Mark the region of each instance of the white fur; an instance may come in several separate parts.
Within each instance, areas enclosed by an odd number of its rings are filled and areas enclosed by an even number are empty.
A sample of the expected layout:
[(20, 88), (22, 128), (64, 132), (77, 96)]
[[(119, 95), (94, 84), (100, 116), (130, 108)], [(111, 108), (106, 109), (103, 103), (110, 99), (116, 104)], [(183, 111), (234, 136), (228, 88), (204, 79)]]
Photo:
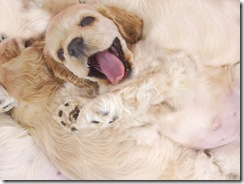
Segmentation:
[(23, 128), (18, 124), (8, 115), (4, 114), (0, 114), (0, 133), (1, 131), (0, 138), (0, 179), (3, 180), (59, 180), (66, 179), (50, 162), (45, 154), (42, 153), (36, 144), (31, 136), (29, 135), (27, 130)]
[(50, 19), (50, 17), (49, 13), (41, 9), (41, 5), (42, 1), (38, 0), (10, 0), (6, 1), (4, 0), (0, 0), (0, 34), (4, 33), (7, 37), (20, 37), (27, 38), (38, 35), (45, 32), (45, 31)]
[(240, 2), (237, 0), (220, 0), (216, 1), (212, 0), (137, 0), (125, 0), (121, 1), (115, 0), (86, 0), (87, 4), (96, 2), (100, 4), (118, 7), (124, 9), (137, 15), (144, 20), (143, 38), (159, 43), (168, 49), (179, 49), (185, 51), (191, 55), (199, 55), (205, 65), (218, 66), (234, 63), (240, 61)]
[[(68, 172), (72, 177), (76, 178), (76, 171), (80, 172), (78, 178), (111, 178), (134, 179), (161, 178), (165, 179), (169, 178), (186, 179), (224, 179), (228, 178), (231, 173), (238, 175), (238, 168), (233, 164), (233, 166), (229, 166), (229, 163), (237, 163), (239, 162), (238, 157), (232, 155), (238, 155), (238, 150), (235, 154), (231, 154), (232, 150), (228, 149), (232, 156), (228, 157), (224, 157), (222, 153), (220, 157), (217, 156), (221, 152), (216, 151), (214, 158), (208, 158), (202, 151), (196, 152), (192, 150), (187, 148), (183, 148), (171, 141), (164, 137), (159, 138), (160, 142), (157, 142), (159, 137), (155, 136), (150, 140), (156, 140), (154, 146), (150, 144), (154, 141), (143, 142), (147, 145), (151, 145), (151, 148), (146, 147), (138, 142), (139, 146), (137, 147), (133, 147), (133, 151), (126, 155), (127, 152), (123, 154), (123, 157), (106, 154), (105, 158), (110, 159), (108, 160), (113, 162), (107, 165), (106, 161), (100, 160), (89, 160), (92, 154), (97, 159), (96, 150), (100, 148), (87, 146), (88, 150), (90, 149), (95, 150), (95, 152), (89, 152), (90, 154), (86, 155), (88, 160), (92, 162), (96, 165), (97, 161), (102, 165), (97, 165), (96, 170), (87, 163), (85, 171), (73, 170), (73, 174)], [(194, 46), (199, 45), (203, 42), (210, 42), (212, 41), (204, 38), (205, 31), (203, 34), (197, 34), (196, 40), (192, 39), (192, 36), (194, 32), (189, 34), (186, 30), (183, 29), (186, 23), (182, 19), (182, 24), (179, 26), (184, 30), (180, 30), (180, 36), (178, 36), (179, 32), (179, 29), (172, 29), (172, 26), (176, 25), (172, 23), (178, 22), (181, 17), (180, 15), (176, 15), (172, 16), (175, 19), (171, 20), (171, 16), (166, 16), (167, 14), (167, 10), (164, 16), (159, 18), (165, 17), (168, 21), (165, 22), (165, 29), (169, 31), (164, 33), (168, 39), (164, 40), (159, 39), (163, 43), (170, 48), (180, 48), (190, 53), (190, 54), (199, 55), (206, 65), (212, 65), (216, 66), (222, 65), (228, 63), (235, 63), (239, 60), (239, 56), (238, 49), (234, 48), (235, 44), (238, 39), (238, 30), (236, 30), (236, 21), (234, 21), (234, 26), (232, 27), (231, 21), (227, 21), (226, 25), (227, 25), (228, 30), (233, 28), (235, 31), (229, 31), (235, 35), (231, 39), (227, 39), (227, 48), (225, 47), (221, 50), (221, 54), (225, 56), (219, 58), (219, 51), (213, 52), (217, 54), (217, 56), (212, 56), (210, 53), (211, 49), (215, 48), (214, 43), (205, 45), (211, 45), (210, 49), (208, 48), (202, 50)], [(135, 135), (137, 140), (142, 140), (148, 137), (141, 136), (140, 138), (140, 134), (131, 134), (137, 129), (131, 129), (131, 125), (135, 125), (138, 126), (137, 122), (137, 118), (145, 120), (151, 120), (149, 116), (147, 117), (143, 116), (145, 111), (148, 111), (147, 106), (149, 102), (156, 106), (161, 99), (162, 101), (164, 97), (160, 96), (157, 96), (158, 92), (158, 89), (154, 87), (155, 82), (158, 84), (156, 80), (152, 81), (148, 80), (146, 84), (140, 85), (140, 88), (137, 92), (139, 98), (140, 106), (136, 106), (136, 111), (131, 111), (131, 110), (130, 101), (126, 101), (126, 104), (122, 104), (125, 110), (123, 113), (129, 114), (129, 118), (122, 121), (120, 126), (127, 126), (129, 122), (129, 127), (122, 128), (122, 134), (121, 134), (112, 128), (107, 131), (101, 133), (100, 136), (102, 137), (111, 131), (116, 134), (116, 138), (120, 139), (120, 138), (124, 139), (124, 135), (128, 135), (128, 141), (131, 141), (130, 136)], [(127, 172), (125, 176), (123, 173), (119, 173), (121, 163), (132, 164), (133, 168), (139, 168), (138, 170), (134, 169), (133, 172)], [(119, 111), (116, 111), (116, 106), (110, 106), (109, 102), (104, 97), (105, 103), (103, 103), (102, 109), (109, 109), (111, 112), (121, 113), (121, 109)], [(170, 11), (175, 13), (174, 11), (178, 9), (177, 13), (181, 12), (182, 7), (180, 2), (176, 3), (180, 5), (176, 7), (168, 7)], [(140, 129), (141, 132), (146, 133), (143, 135), (152, 135), (151, 131), (158, 130), (158, 127), (154, 127), (149, 129), (144, 132), (144, 129)], [(79, 156), (82, 156), (81, 151), (87, 152), (78, 146), (80, 141), (74, 140), (75, 144), (74, 145), (80, 148)], [(225, 33), (221, 34), (217, 31), (214, 35), (223, 35), (219, 39), (221, 42), (223, 37), (230, 38)], [(153, 35), (151, 39), (155, 41), (154, 35), (158, 39), (158, 32), (151, 29)], [(87, 136), (88, 140), (93, 141), (95, 145), (97, 136), (95, 138), (90, 134), (91, 137)], [(128, 95), (125, 96), (129, 98), (138, 97), (129, 91), (128, 91)], [(112, 96), (112, 102), (118, 103), (121, 99)], [(92, 118), (95, 117), (94, 114), (84, 114), (84, 117)], [(187, 2), (186, 5), (184, 10), (187, 15), (189, 11), (186, 7), (191, 7)], [(149, 32), (150, 26), (145, 28), (145, 33)], [(139, 158), (145, 159), (143, 163), (137, 160)], [(203, 17), (205, 21), (216, 16), (206, 18), (206, 20), (204, 15)], [(196, 11), (196, 7), (192, 5), (192, 11)], [(151, 160), (147, 160), (145, 156), (148, 154)], [(188, 21), (193, 16), (195, 15), (187, 16)], [(220, 158), (220, 164), (214, 163)], [(157, 18), (152, 17), (156, 24), (157, 22)], [(219, 170), (221, 167), (224, 171), (222, 174)], [(108, 173), (106, 169), (103, 168), (104, 165), (110, 172)], [(173, 90), (172, 96), (172, 100), (175, 94)], [(153, 7), (150, 16), (155, 10)], [(132, 115), (133, 124), (130, 122)], [(194, 44), (188, 44), (191, 40)], [(150, 11), (150, 6), (146, 6)], [(73, 90), (68, 90), (68, 94)], [(117, 107), (122, 107), (120, 103)], [(175, 2), (174, 5), (176, 5), (175, 0), (170, 2)], [(146, 19), (145, 20), (146, 25), (148, 25)], [(127, 93), (126, 88), (125, 88), (124, 92)], [(65, 93), (64, 91), (60, 91), (60, 93)], [(74, 147), (74, 156), (76, 151)], [(184, 40), (189, 37), (188, 41)], [(134, 2), (131, 4), (133, 8)], [(153, 2), (157, 7), (157, 3)], [(167, 27), (167, 23), (171, 25)], [(176, 38), (175, 40), (171, 40), (172, 38)], [(154, 163), (158, 163), (157, 167)], [(109, 145), (108, 149), (112, 148)], [(145, 167), (149, 170), (144, 170)], [(170, 168), (171, 169), (175, 172), (171, 172)], [(193, 0), (190, 2), (194, 4)], [(148, 13), (142, 12), (146, 15)], [(49, 149), (53, 148), (51, 145)], [(180, 40), (184, 37), (183, 41)], [(145, 91), (146, 88), (149, 92)], [(121, 3), (125, 3), (122, 0)], [(145, 65), (141, 66), (145, 68)], [(134, 84), (132, 82), (128, 84)], [(62, 95), (58, 95), (59, 98)], [(182, 99), (183, 102), (186, 99)], [(97, 100), (96, 103), (100, 103)], [(92, 107), (89, 104), (88, 107)], [(113, 142), (117, 147), (117, 144)], [(237, 143), (237, 149), (239, 148)], [(182, 155), (178, 154), (182, 152)], [(166, 35), (173, 34), (170, 36)], [(151, 93), (150, 90), (154, 91)], [(65, 94), (66, 96), (70, 96), (69, 95)], [(148, 23), (152, 22), (150, 20)], [(160, 97), (159, 99), (155, 97)], [(84, 136), (80, 134), (79, 136)], [(140, 154), (143, 152), (145, 154)], [(176, 95), (181, 94), (177, 93)], [(108, 127), (103, 125), (101, 126)], [(160, 158), (160, 161), (157, 159)], [(175, 32), (172, 30), (176, 30)], [(201, 38), (201, 40), (197, 39)], [(231, 50), (233, 47), (233, 51)], [(147, 59), (151, 59), (147, 57)], [(155, 94), (155, 96), (151, 94)], [(80, 121), (81, 123), (84, 121)], [(103, 150), (104, 148), (99, 151)], [(78, 161), (82, 162), (81, 160)], [(140, 126), (140, 120), (139, 123)]]

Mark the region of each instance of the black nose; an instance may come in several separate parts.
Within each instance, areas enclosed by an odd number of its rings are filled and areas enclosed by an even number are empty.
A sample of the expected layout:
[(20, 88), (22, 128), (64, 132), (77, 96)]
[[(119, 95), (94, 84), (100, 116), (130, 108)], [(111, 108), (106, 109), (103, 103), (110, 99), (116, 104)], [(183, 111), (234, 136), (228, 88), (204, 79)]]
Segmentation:
[(70, 43), (68, 46), (68, 51), (71, 56), (78, 57), (82, 55), (84, 50), (84, 42), (83, 38), (77, 37), (78, 38), (74, 38)]

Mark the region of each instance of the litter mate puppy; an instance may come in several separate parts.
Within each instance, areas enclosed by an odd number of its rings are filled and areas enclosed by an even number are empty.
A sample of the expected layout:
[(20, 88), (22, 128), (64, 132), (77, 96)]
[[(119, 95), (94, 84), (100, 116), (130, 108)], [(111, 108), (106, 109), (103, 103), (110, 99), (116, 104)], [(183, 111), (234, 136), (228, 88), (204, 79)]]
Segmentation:
[[(229, 158), (223, 162), (219, 163), (219, 160), (211, 150), (209, 154), (203, 151), (198, 151), (181, 146), (158, 133), (159, 138), (152, 144), (147, 145), (143, 144), (138, 144), (131, 135), (131, 127), (123, 121), (110, 121), (111, 126), (93, 121), (81, 121), (76, 129), (76, 121), (83, 106), (92, 99), (82, 97), (87, 93), (85, 89), (79, 88), (70, 83), (65, 83), (54, 76), (50, 69), (46, 64), (46, 58), (43, 57), (43, 47), (33, 46), (24, 49), (22, 40), (5, 40), (5, 46), (0, 48), (2, 50), (0, 62), (2, 66), (0, 73), (0, 81), (11, 95), (18, 100), (19, 104), (12, 112), (13, 118), (19, 121), (23, 127), (24, 126), (51, 161), (66, 177), (73, 179), (169, 179), (236, 179), (240, 177), (233, 166), (228, 164)], [(97, 30), (103, 31), (107, 27), (111, 28), (106, 38), (111, 45), (115, 40), (118, 48), (122, 48), (130, 56), (130, 50), (126, 47), (126, 42), (119, 32), (128, 31), (125, 23), (131, 21), (128, 17), (118, 29), (112, 21), (104, 16), (102, 10), (99, 14), (96, 9), (88, 6), (81, 5), (76, 7), (73, 7), (67, 11), (76, 12), (77, 17), (84, 17), (80, 15), (95, 16), (102, 28)], [(74, 124), (70, 124), (66, 120), (59, 122), (54, 121), (52, 117), (57, 115), (60, 118), (65, 118), (67, 114)], [(174, 75), (174, 72), (170, 72), (165, 64), (165, 75)], [(136, 125), (137, 117), (130, 120), (132, 126)], [(66, 111), (59, 110), (60, 104), (66, 106)], [(133, 26), (137, 26), (140, 30), (141, 24)], [(195, 70), (194, 63), (191, 69)], [(169, 111), (169, 108), (165, 108), (164, 111)], [(79, 104), (73, 109), (75, 103)], [(188, 60), (183, 61), (189, 64)], [(126, 54), (122, 54), (128, 59)], [(175, 70), (180, 69), (177, 66)], [(9, 47), (13, 49), (5, 49)], [(10, 53), (5, 55), (2, 53)]]

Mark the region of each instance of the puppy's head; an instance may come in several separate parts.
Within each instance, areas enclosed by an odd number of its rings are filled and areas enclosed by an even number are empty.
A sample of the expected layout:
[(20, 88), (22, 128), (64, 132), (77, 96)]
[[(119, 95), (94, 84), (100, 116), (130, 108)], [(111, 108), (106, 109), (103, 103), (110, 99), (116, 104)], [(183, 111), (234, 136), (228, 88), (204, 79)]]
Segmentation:
[(54, 65), (63, 65), (80, 78), (84, 78), (104, 84), (117, 84), (128, 76), (131, 70), (133, 58), (132, 57), (132, 53), (129, 48), (131, 44), (137, 42), (141, 35), (142, 27), (142, 21), (133, 15), (113, 7), (94, 7), (87, 5), (81, 4), (79, 5), (71, 6), (53, 18), (46, 32), (46, 41), (45, 53), (51, 57), (55, 63), (51, 68), (54, 68)]

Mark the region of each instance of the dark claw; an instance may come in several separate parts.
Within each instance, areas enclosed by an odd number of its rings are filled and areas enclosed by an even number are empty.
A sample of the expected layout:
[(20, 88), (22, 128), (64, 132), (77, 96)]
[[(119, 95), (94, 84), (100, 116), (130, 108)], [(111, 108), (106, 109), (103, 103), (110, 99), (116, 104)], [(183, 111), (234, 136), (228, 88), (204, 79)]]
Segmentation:
[(11, 104), (12, 103), (8, 104), (7, 105), (3, 107), (3, 109), (7, 109)]
[(61, 110), (60, 110), (58, 114), (60, 118), (61, 116), (62, 118), (63, 112)]
[(61, 124), (64, 126), (66, 126), (66, 123), (63, 121), (61, 121)]
[(80, 111), (78, 108), (74, 114), (73, 113), (73, 117), (76, 121), (79, 115)]
[(113, 119), (108, 123), (112, 123), (118, 119), (118, 117), (117, 116), (113, 117)]
[(73, 128), (72, 126), (71, 131), (77, 131), (77, 130), (74, 126)]
[(102, 115), (104, 116), (106, 116), (110, 113), (106, 112), (103, 112)]

